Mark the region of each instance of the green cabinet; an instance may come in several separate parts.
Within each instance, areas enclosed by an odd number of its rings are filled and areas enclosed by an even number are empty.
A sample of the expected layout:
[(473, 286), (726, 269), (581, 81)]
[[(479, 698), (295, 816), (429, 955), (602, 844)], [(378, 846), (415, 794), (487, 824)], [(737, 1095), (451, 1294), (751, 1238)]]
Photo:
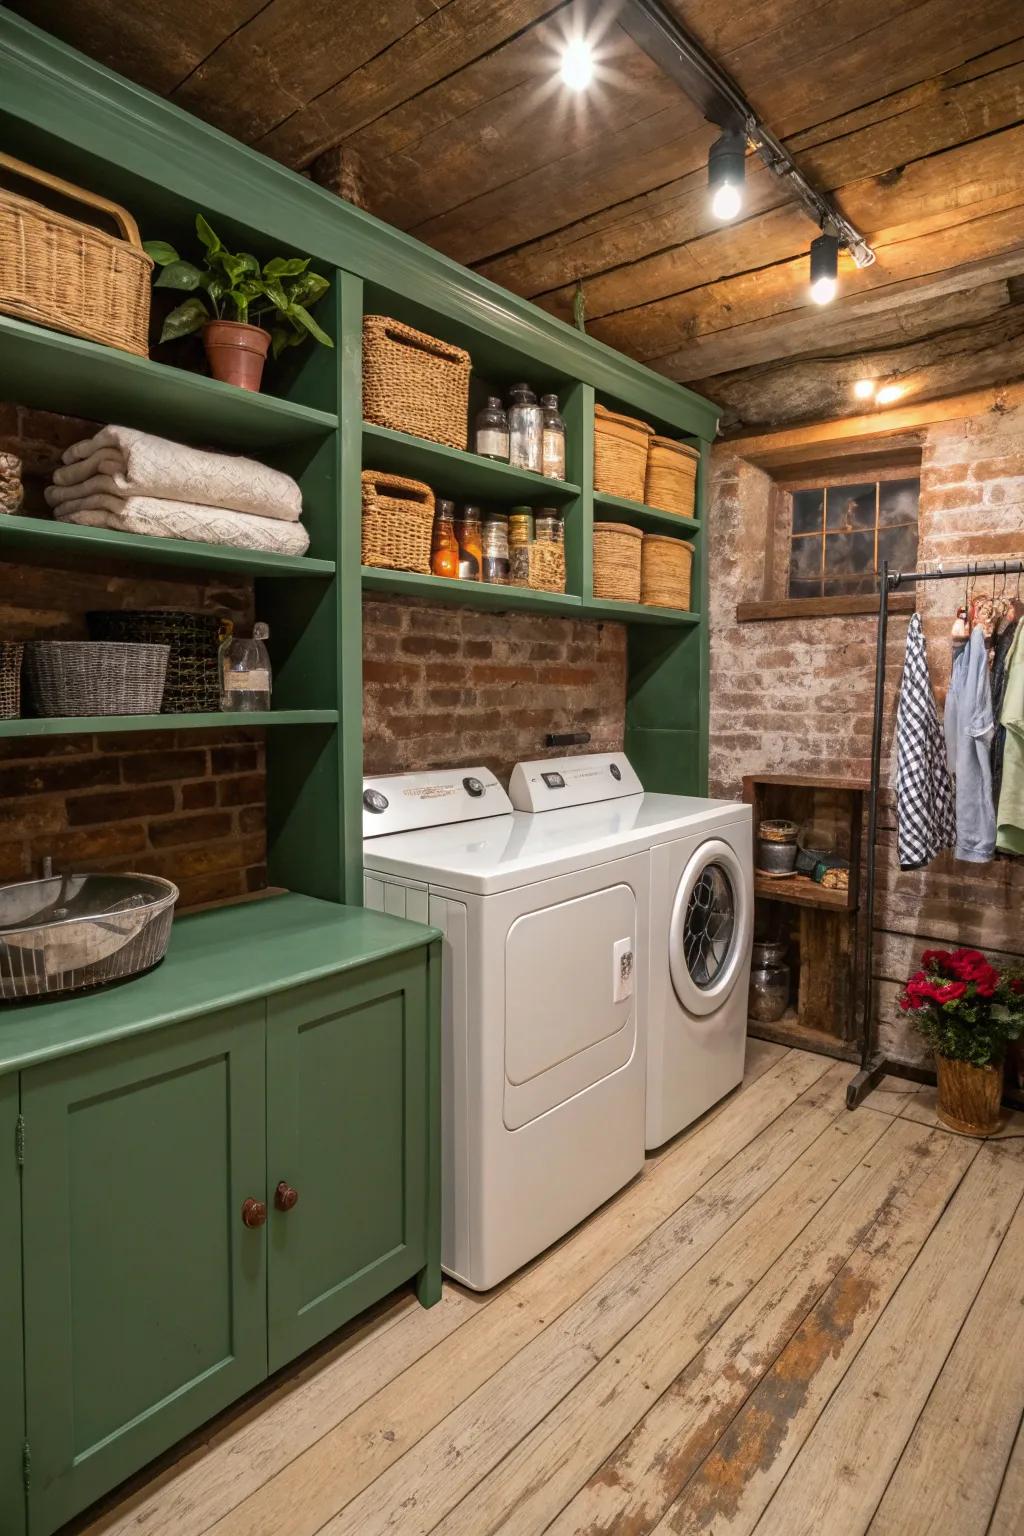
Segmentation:
[(244, 1226), (239, 1214), (247, 1197), (263, 1198), (266, 1185), (263, 1006), (248, 1003), (219, 1015), (37, 1067), (22, 1076), (26, 1146), (23, 1187), (26, 1419), (31, 1458), (28, 1502), (31, 1532), (48, 1532), (262, 1379), (266, 1373), (266, 1264), (264, 1232)]
[[(328, 978), (269, 1000), (267, 1045), (268, 1169), (274, 1198), (270, 1218), (268, 1292), (270, 1370), (274, 1370), (423, 1267), (427, 1256), (426, 1178), (428, 1046), (425, 965), (416, 958), (401, 965), (377, 964), (348, 979)], [(299, 1197), (290, 1209), (288, 1189)]]
[(0, 1531), (5, 1536), (22, 1536), (24, 1529), (23, 1455), (25, 1438), (22, 1364), (22, 1330), (21, 1285), (19, 1084), (16, 1076), (0, 1077), (0, 1282)]

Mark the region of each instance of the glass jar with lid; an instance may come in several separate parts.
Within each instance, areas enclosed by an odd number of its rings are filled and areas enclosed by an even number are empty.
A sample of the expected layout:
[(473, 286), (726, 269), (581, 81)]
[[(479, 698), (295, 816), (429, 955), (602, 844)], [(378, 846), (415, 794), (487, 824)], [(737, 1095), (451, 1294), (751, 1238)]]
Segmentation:
[(435, 503), (435, 515), (432, 533), (431, 558), (431, 570), (434, 575), (451, 579), (459, 578), (459, 547), (454, 525), (455, 505), (453, 501), (438, 498)]
[(477, 455), (500, 461), (509, 462), (509, 430), (508, 417), (499, 396), (489, 396), (485, 408), (478, 413), (474, 422), (473, 447)]
[(562, 515), (558, 508), (550, 507), (537, 507), (534, 516), (534, 535), (536, 542), (559, 543), (565, 542), (562, 527)]
[(542, 472), (545, 477), (564, 480), (566, 467), (565, 448), (565, 424), (560, 414), (557, 394), (551, 393), (542, 396), (540, 402), (543, 414), (542, 443)]
[(485, 514), (482, 532), (482, 579), (487, 584), (508, 585), (510, 572), (509, 531), (509, 515), (498, 511), (490, 511)]
[(512, 466), (541, 473), (543, 465), (543, 412), (532, 389), (524, 382), (511, 388), (508, 415), (509, 437), (509, 461)]
[(272, 669), (266, 642), (269, 637), (269, 627), (264, 623), (255, 623), (251, 639), (228, 635), (221, 647), (222, 688), (221, 707), (224, 712), (252, 712), (269, 710), (271, 705)]
[(510, 584), (529, 586), (529, 550), (534, 538), (534, 517), (532, 509), (527, 506), (516, 506), (510, 509), (508, 524), (509, 555), (510, 559)]

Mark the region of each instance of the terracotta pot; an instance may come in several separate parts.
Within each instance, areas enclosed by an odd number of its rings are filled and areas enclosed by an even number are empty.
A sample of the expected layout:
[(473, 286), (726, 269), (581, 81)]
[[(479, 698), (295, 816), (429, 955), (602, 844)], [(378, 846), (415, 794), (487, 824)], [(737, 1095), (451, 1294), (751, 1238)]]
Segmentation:
[(270, 346), (271, 338), (268, 332), (257, 326), (222, 320), (212, 320), (203, 327), (203, 339), (212, 377), (251, 391), (259, 391), (266, 357)]
[(960, 1133), (982, 1137), (991, 1135), (998, 1130), (1000, 1122), (1000, 1104), (1003, 1086), (1003, 1064), (978, 1067), (966, 1062), (936, 1055), (938, 1089), (937, 1115), (941, 1123)]

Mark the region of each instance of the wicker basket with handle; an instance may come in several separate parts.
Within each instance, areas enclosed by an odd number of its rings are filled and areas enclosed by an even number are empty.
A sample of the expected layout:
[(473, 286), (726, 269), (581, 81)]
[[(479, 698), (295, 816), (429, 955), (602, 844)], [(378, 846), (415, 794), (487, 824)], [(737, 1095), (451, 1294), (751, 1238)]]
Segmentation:
[(690, 606), (693, 550), (686, 540), (663, 535), (645, 534), (642, 543), (641, 576), (641, 601), (647, 605), (689, 610)]
[(471, 362), (470, 353), (386, 316), (367, 315), (363, 323), (363, 411), (366, 420), (377, 425), (418, 436), (464, 451), (468, 445), (468, 403)]
[(153, 262), (143, 249), (135, 221), (124, 207), (0, 152), (0, 169), (45, 187), (111, 218), (120, 230), (119, 238), (0, 186), (0, 312), (147, 357), (147, 335)]
[(28, 641), (25, 647), (25, 673), (35, 709), (43, 717), (149, 714), (160, 713), (170, 646), (84, 641)]
[(391, 474), (366, 470), (361, 475), (362, 497), (362, 561), (364, 565), (429, 574), (435, 497), (431, 488), (424, 483)]
[(0, 719), (14, 719), (20, 717), (21, 697), (21, 673), (23, 653), (23, 643), (0, 641)]
[(649, 440), (644, 499), (651, 507), (685, 516), (693, 516), (695, 504), (696, 471), (700, 456), (698, 450), (675, 440), (655, 435)]
[(641, 556), (642, 530), (630, 525), (601, 521), (593, 526), (593, 595), (598, 598), (634, 602), (639, 602), (641, 591)]
[(598, 403), (595, 408), (594, 473), (594, 490), (639, 502), (643, 502), (649, 440), (654, 430), (643, 421), (613, 412)]

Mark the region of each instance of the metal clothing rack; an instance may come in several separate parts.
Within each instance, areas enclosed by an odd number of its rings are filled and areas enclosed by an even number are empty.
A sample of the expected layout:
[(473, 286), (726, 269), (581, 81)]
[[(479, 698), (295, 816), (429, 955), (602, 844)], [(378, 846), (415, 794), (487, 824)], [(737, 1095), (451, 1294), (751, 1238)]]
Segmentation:
[(867, 924), (864, 941), (861, 971), (863, 982), (863, 1027), (860, 1045), (860, 1068), (847, 1086), (846, 1107), (854, 1109), (891, 1067), (885, 1057), (873, 1050), (874, 997), (872, 979), (875, 915), (876, 860), (879, 784), (884, 716), (885, 664), (890, 595), (902, 586), (930, 581), (961, 580), (1024, 574), (1024, 559), (974, 563), (944, 568), (940, 563), (934, 570), (890, 571), (888, 562), (883, 562), (877, 630), (866, 871), (866, 900)]

